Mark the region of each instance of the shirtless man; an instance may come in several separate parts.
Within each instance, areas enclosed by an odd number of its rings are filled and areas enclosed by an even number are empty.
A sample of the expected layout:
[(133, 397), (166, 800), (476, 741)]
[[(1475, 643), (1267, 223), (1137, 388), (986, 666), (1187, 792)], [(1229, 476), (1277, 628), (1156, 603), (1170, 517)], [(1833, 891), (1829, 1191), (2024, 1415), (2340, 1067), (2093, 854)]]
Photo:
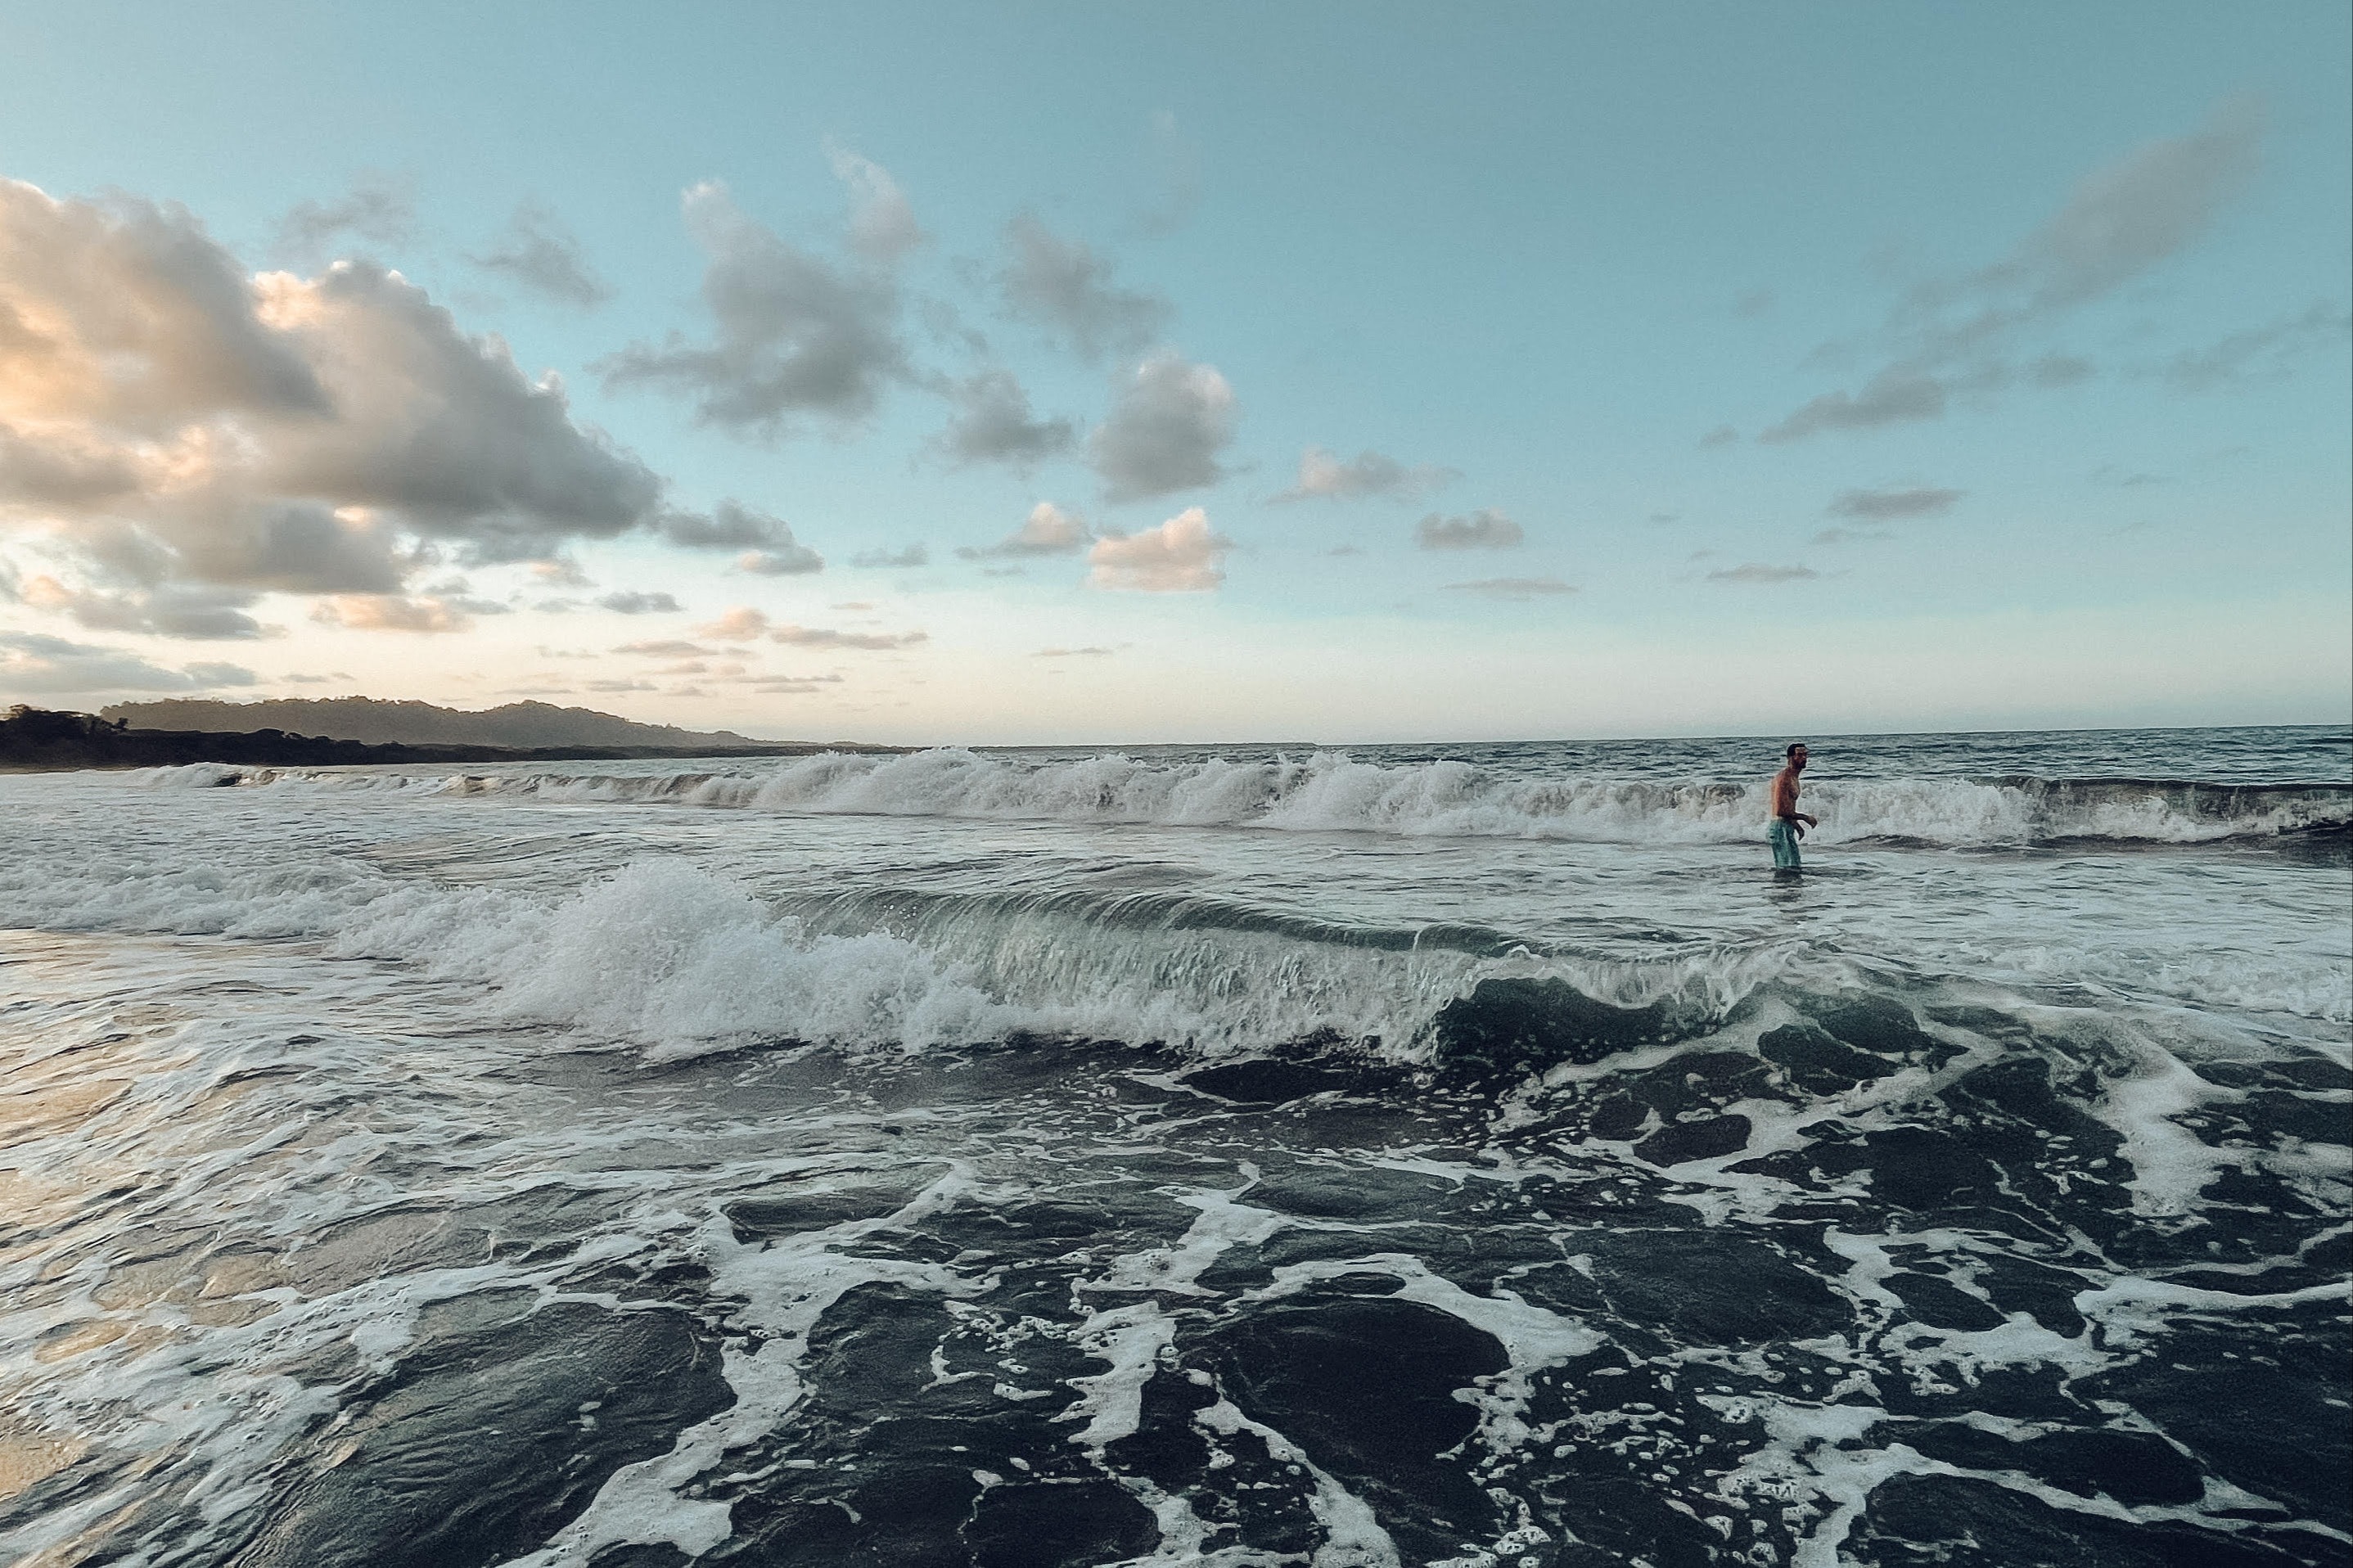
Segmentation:
[(1767, 831), (1777, 871), (1796, 871), (1801, 869), (1799, 842), (1807, 827), (1817, 826), (1816, 817), (1797, 811), (1800, 775), (1808, 763), (1808, 749), (1801, 742), (1786, 748), (1786, 766), (1773, 777), (1771, 788), (1771, 819)]

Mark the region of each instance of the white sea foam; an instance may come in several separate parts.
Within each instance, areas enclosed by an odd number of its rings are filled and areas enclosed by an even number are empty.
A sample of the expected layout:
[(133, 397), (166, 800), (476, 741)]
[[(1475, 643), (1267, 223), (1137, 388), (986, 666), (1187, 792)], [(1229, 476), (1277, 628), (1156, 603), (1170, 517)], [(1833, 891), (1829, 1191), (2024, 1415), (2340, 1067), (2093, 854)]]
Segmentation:
[[(770, 812), (1035, 820), (1628, 843), (1724, 843), (1756, 839), (1766, 816), (1765, 784), (1514, 775), (1453, 759), (1384, 765), (1322, 751), (1296, 760), (1163, 762), (1112, 752), (1051, 763), (1002, 758), (950, 747), (891, 756), (824, 752), (742, 773), (427, 774), (231, 768), (207, 763), (147, 770), (132, 779), (159, 787), (269, 785), (417, 794), (487, 794), (564, 803), (656, 803)], [(2345, 826), (2353, 819), (2353, 790), (2343, 786), (2232, 786), (2150, 782), (1893, 778), (1820, 782), (1808, 789), (1819, 844), (1894, 839), (1949, 847), (2015, 845), (2069, 839), (2193, 843)]]

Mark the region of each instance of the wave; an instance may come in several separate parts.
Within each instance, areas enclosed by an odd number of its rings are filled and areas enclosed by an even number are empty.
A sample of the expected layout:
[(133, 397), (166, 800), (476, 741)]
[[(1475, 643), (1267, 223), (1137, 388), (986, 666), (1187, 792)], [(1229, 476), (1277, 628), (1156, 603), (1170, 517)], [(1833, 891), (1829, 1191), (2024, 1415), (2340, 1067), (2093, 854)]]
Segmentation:
[[(1766, 816), (1766, 784), (1531, 777), (1450, 760), (1385, 765), (1321, 752), (1295, 760), (1159, 762), (1113, 752), (1052, 763), (1009, 759), (951, 748), (890, 756), (819, 753), (756, 771), (620, 773), (526, 773), (456, 774), (267, 769), (202, 763), (140, 771), (131, 781), (157, 787), (280, 786), (504, 796), (555, 803), (653, 804), (790, 813), (924, 816), (1651, 844), (1745, 843), (1759, 837)], [(2153, 779), (2050, 779), (2014, 775), (1986, 779), (1929, 778), (1827, 781), (1808, 787), (1819, 843), (1888, 842), (1948, 847), (2021, 846), (2087, 840), (2179, 845), (2353, 828), (2353, 784), (2229, 784)]]
[(1124, 912), (1060, 895), (936, 900), (927, 909), (828, 894), (765, 899), (737, 880), (668, 857), (640, 859), (570, 894), (402, 881), (332, 857), (303, 867), (175, 861), (166, 866), (25, 859), (0, 870), (0, 928), (163, 933), (316, 942), (330, 957), (394, 961), (481, 991), (494, 1014), (646, 1046), (662, 1058), (776, 1040), (827, 1045), (856, 1053), (986, 1044), (1028, 1036), (1162, 1045), (1210, 1059), (1302, 1041), (1338, 1043), (1400, 1063), (1426, 1059), (1439, 1015), (1490, 978), (1518, 975), (1569, 984), (1609, 1005), (1720, 1015), (1782, 970), (1790, 945), (1702, 950), (1649, 963), (1532, 952), (1493, 932), (1417, 933), (1303, 922), (1208, 900), (1124, 900)]

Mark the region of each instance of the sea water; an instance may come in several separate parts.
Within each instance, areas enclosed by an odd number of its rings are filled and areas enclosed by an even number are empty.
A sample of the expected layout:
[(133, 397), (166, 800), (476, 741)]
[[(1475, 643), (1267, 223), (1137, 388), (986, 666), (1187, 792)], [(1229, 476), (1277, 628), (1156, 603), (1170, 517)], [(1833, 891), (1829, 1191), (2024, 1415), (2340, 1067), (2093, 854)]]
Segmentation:
[(1049, 1564), (2318, 1563), (2348, 1560), (2353, 735), (2316, 729), (1813, 738), (1803, 877), (1776, 878), (1762, 835), (1775, 742), (930, 752), (752, 761), (302, 771), (218, 766), (0, 778), (0, 1563), (264, 1565)]

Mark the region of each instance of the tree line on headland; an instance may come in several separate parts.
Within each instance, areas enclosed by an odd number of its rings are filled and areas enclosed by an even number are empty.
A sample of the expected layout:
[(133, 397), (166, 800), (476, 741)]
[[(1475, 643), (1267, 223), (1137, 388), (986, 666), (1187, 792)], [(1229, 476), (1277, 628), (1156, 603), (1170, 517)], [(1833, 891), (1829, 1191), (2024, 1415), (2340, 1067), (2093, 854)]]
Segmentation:
[[(829, 750), (889, 752), (900, 749), (848, 742), (759, 742), (731, 735), (733, 745), (557, 744), (532, 746), (360, 741), (329, 736), (290, 733), (277, 727), (223, 731), (132, 728), (126, 714), (110, 716), (37, 709), (18, 703), (0, 716), (0, 772), (146, 767), (206, 763), (269, 766), (339, 766), (379, 764), (804, 755)], [(566, 710), (619, 725), (629, 722), (583, 710)], [(691, 740), (694, 732), (672, 731)]]

